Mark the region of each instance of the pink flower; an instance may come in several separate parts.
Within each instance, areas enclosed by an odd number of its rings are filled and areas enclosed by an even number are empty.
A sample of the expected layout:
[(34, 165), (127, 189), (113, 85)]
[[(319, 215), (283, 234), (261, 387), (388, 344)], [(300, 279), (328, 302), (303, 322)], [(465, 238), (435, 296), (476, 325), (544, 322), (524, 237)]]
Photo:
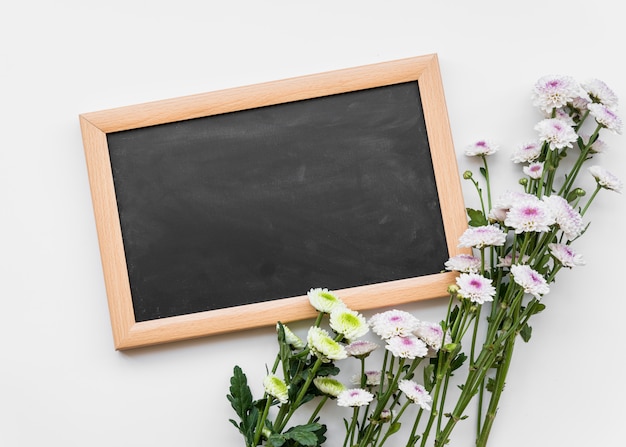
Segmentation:
[(585, 263), (581, 255), (575, 253), (568, 245), (562, 244), (553, 243), (548, 245), (549, 248), (553, 256), (565, 267), (571, 268), (577, 266), (584, 265)]
[(462, 297), (476, 303), (481, 304), (487, 301), (492, 301), (495, 294), (495, 289), (492, 284), (491, 280), (475, 273), (465, 273), (456, 278), (456, 282), (459, 289), (458, 294)]
[(573, 147), (573, 143), (577, 141), (578, 136), (573, 127), (561, 120), (556, 118), (552, 118), (548, 119), (545, 119), (538, 123), (535, 128), (539, 133), (539, 141), (548, 143), (551, 150), (560, 149)]
[(391, 337), (387, 342), (386, 349), (390, 351), (393, 355), (395, 357), (410, 359), (421, 358), (425, 357), (428, 353), (428, 348), (424, 341), (413, 335), (401, 336)]
[(543, 276), (529, 266), (527, 265), (513, 265), (511, 268), (511, 273), (515, 282), (523, 288), (525, 293), (529, 293), (538, 298), (542, 295), (549, 293), (549, 288), (547, 282)]
[(466, 147), (465, 152), (466, 156), (482, 156), (491, 155), (498, 151), (499, 147), (494, 143), (487, 140), (480, 140)]

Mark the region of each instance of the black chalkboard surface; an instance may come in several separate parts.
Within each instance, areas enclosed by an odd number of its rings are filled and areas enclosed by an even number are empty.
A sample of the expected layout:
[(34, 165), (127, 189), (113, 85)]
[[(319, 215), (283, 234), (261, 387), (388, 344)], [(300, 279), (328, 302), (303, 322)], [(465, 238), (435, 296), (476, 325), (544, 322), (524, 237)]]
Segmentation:
[(313, 285), (341, 289), (441, 272), (448, 253), (417, 81), (149, 127), (108, 134), (108, 141), (136, 322), (300, 295)]
[(336, 290), (350, 307), (360, 310), (443, 296), (454, 274), (441, 271), (447, 258), (459, 253), (456, 241), (467, 225), (436, 56), (431, 55), (81, 115), (81, 124), (116, 349), (125, 349), (307, 318), (313, 315), (305, 295), (312, 286)]

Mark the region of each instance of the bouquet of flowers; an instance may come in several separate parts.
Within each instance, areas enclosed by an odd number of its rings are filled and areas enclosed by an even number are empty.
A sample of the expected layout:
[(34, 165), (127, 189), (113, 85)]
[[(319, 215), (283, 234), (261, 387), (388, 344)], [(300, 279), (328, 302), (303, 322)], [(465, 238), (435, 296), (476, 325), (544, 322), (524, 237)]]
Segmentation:
[[(596, 182), (591, 195), (576, 184), (584, 166), (606, 147), (599, 135), (604, 131), (621, 133), (621, 121), (616, 112), (618, 99), (611, 89), (599, 79), (580, 84), (569, 76), (545, 76), (535, 83), (532, 100), (544, 115), (535, 128), (539, 137), (518, 147), (511, 159), (522, 166), (523, 175), (516, 187), (493, 199), (488, 160), (499, 148), (487, 139), (468, 146), (465, 154), (479, 159), (479, 176), (468, 170), (462, 177), (474, 185), (481, 209), (467, 209), (469, 226), (458, 243), (472, 252), (449, 259), (443, 268), (458, 272), (456, 283), (449, 286), (450, 300), (441, 322), (426, 322), (404, 311), (394, 309), (375, 314), (369, 318), (347, 307), (335, 293), (318, 287), (308, 291), (309, 301), (319, 314), (303, 340), (284, 324), (277, 322), (278, 354), (263, 381), (264, 396), (254, 400), (244, 372), (235, 365), (228, 398), (240, 421), (230, 420), (243, 436), (245, 446), (322, 446), (328, 432), (321, 411), (330, 401), (348, 409), (343, 419), (343, 446), (383, 446), (394, 435), (394, 445), (441, 447), (449, 442), (456, 424), (467, 418), (468, 405), (475, 402), (476, 446), (486, 446), (512, 360), (514, 346), (520, 339), (528, 343), (532, 333), (530, 319), (545, 308), (544, 299), (559, 271), (585, 264), (572, 245), (589, 227), (583, 218), (600, 189), (621, 192), (622, 182), (603, 167), (593, 164), (586, 169)], [(356, 373), (351, 382), (342, 377), (338, 362), (352, 362)], [(459, 389), (451, 392), (453, 383)]]

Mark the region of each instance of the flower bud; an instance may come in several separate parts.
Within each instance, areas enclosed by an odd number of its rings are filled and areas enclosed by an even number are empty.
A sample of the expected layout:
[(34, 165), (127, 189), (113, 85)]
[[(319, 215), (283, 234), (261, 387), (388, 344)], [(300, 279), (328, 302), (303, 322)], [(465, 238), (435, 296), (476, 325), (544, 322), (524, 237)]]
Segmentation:
[(448, 286), (447, 290), (450, 295), (455, 295), (458, 293), (459, 289), (458, 285), (452, 284)]
[(463, 173), (463, 178), (466, 180), (471, 179), (473, 177), (473, 173), (472, 172), (468, 170)]
[(524, 178), (526, 177), (519, 179), (519, 184), (523, 186), (526, 186), (528, 183), (528, 178)]
[(584, 189), (580, 188), (576, 188), (574, 191), (575, 193), (578, 197), (582, 197), (586, 195), (586, 191)]

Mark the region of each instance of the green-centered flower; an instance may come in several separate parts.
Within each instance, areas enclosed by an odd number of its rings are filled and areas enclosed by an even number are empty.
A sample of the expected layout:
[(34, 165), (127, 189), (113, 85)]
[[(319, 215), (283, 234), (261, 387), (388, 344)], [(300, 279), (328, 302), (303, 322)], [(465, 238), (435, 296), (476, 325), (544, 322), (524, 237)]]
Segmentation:
[(324, 362), (329, 362), (332, 360), (340, 360), (347, 357), (347, 353), (343, 345), (342, 345), (331, 338), (326, 330), (314, 326), (309, 329), (307, 340), (312, 353), (322, 360)]
[(310, 289), (307, 295), (311, 304), (314, 308), (320, 312), (328, 313), (332, 312), (335, 308), (344, 308), (345, 305), (341, 299), (327, 289), (325, 288), (313, 288), (315, 289)]
[[(287, 344), (297, 349), (301, 349), (305, 346), (305, 342), (290, 330), (287, 326), (283, 324), (282, 326), (284, 330), (285, 340)], [(277, 323), (277, 330), (279, 329), (280, 325)]]
[(329, 323), (331, 328), (338, 334), (342, 334), (347, 340), (351, 341), (359, 338), (366, 334), (369, 330), (368, 324), (364, 316), (355, 311), (345, 308), (337, 308), (330, 313), (330, 319)]
[(327, 377), (317, 377), (312, 381), (317, 389), (324, 394), (333, 397), (337, 397), (341, 392), (346, 390), (346, 387), (342, 383), (335, 379)]
[(264, 384), (265, 392), (279, 400), (279, 402), (284, 404), (288, 402), (288, 387), (283, 380), (274, 374), (270, 374), (265, 377), (263, 384)]

